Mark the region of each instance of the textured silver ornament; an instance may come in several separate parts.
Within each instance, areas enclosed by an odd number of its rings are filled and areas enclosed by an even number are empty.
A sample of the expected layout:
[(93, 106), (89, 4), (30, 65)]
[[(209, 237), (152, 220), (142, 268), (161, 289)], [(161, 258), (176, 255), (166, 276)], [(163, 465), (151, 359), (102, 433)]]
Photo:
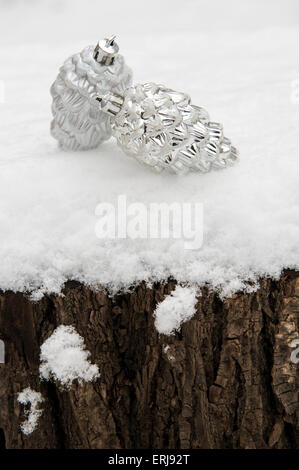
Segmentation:
[(117, 94), (110, 92), (97, 98), (100, 104), (101, 110), (111, 116), (112, 133), (119, 145), (127, 155), (135, 157), (138, 161), (151, 167), (158, 172), (166, 169), (174, 173), (186, 173), (191, 170), (204, 173), (214, 169), (224, 168), (234, 163), (238, 158), (238, 151), (223, 134), (222, 124), (210, 121), (208, 113), (205, 109), (191, 104), (191, 100), (188, 95), (153, 83), (147, 83), (130, 87), (122, 94)]
[(99, 42), (96, 47), (89, 46), (67, 59), (61, 68), (57, 77), (51, 88), (51, 92), (53, 99), (52, 106), (53, 120), (51, 124), (51, 135), (58, 140), (61, 147), (65, 149), (76, 150), (84, 150), (94, 148), (111, 136), (111, 129), (109, 116), (101, 111), (95, 99), (96, 95), (112, 91), (121, 94), (132, 82), (132, 73), (130, 69), (125, 63), (124, 58), (118, 54), (118, 46), (114, 37)]

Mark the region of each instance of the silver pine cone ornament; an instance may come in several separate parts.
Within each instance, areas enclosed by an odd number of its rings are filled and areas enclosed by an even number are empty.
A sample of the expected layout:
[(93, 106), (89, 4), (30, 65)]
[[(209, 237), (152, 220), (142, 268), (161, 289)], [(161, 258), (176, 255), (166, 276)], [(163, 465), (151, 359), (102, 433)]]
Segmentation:
[(204, 173), (214, 169), (224, 168), (234, 163), (238, 158), (238, 151), (223, 134), (222, 124), (210, 121), (208, 113), (205, 109), (191, 104), (191, 100), (188, 95), (153, 83), (147, 83), (130, 87), (121, 94), (110, 92), (97, 97), (101, 110), (111, 116), (112, 133), (119, 145), (127, 155), (135, 157), (138, 161), (151, 167), (158, 172), (166, 169), (174, 173), (186, 173), (191, 170)]
[(101, 111), (96, 100), (96, 96), (110, 91), (121, 94), (132, 82), (132, 73), (130, 69), (125, 63), (124, 59), (118, 52), (118, 46), (113, 37), (99, 42), (96, 47), (88, 46), (79, 53), (75, 54), (65, 61), (59, 72), (58, 76), (51, 87), (53, 120), (51, 124), (51, 132), (53, 137), (57, 139), (62, 148), (70, 150), (84, 150), (94, 148), (111, 136), (111, 128), (109, 116)]

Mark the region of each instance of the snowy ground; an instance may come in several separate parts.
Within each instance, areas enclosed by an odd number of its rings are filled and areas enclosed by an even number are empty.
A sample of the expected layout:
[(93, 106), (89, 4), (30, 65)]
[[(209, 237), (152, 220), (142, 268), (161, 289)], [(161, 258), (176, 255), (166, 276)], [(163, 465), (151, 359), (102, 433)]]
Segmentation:
[[(243, 287), (248, 280), (255, 281), (261, 276), (277, 276), (284, 267), (299, 267), (299, 61), (299, 3), (295, 0), (235, 0), (139, 1), (125, 1), (65, 0), (0, 0), (0, 288), (5, 289), (59, 292), (66, 279), (76, 279), (89, 284), (103, 283), (117, 290), (141, 279), (163, 279), (171, 275), (179, 280), (211, 284), (226, 296)], [(60, 65), (67, 56), (111, 33), (118, 34), (121, 51), (134, 70), (135, 82), (154, 81), (190, 93), (194, 103), (206, 107), (214, 121), (224, 122), (226, 134), (241, 151), (241, 161), (236, 167), (209, 175), (190, 175), (183, 177), (152, 174), (123, 155), (111, 140), (97, 150), (82, 153), (63, 153), (49, 134), (51, 98), (48, 91)], [(201, 250), (185, 250), (181, 244), (172, 240), (100, 240), (95, 236), (96, 206), (102, 201), (115, 202), (119, 194), (125, 194), (129, 202), (202, 202), (204, 206), (204, 242)]]

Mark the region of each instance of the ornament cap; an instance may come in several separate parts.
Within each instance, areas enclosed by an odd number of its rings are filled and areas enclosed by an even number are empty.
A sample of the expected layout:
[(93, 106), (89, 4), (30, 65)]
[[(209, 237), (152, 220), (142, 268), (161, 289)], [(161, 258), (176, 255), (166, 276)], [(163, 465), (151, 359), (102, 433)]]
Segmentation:
[(114, 117), (118, 114), (122, 107), (124, 102), (124, 98), (122, 95), (114, 93), (108, 93), (106, 94), (101, 96), (97, 96), (96, 99), (100, 104), (101, 108), (102, 111)]
[(94, 50), (94, 59), (99, 63), (107, 66), (113, 64), (115, 56), (117, 55), (119, 51), (119, 47), (117, 43), (115, 41), (116, 36), (114, 35), (109, 38), (106, 38), (99, 41), (98, 42)]

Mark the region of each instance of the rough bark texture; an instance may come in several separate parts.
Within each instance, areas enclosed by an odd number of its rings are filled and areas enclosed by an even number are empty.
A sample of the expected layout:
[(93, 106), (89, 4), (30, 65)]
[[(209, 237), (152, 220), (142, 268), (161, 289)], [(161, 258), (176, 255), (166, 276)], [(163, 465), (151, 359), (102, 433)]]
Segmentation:
[[(279, 282), (264, 280), (256, 293), (235, 295), (223, 302), (215, 295), (206, 290), (198, 300), (196, 315), (182, 327), (181, 332), (173, 336), (159, 336), (154, 326), (153, 312), (156, 306), (174, 288), (174, 281), (164, 285), (158, 284), (152, 289), (140, 284), (132, 293), (109, 298), (104, 291), (95, 292), (75, 282), (66, 283), (63, 296), (46, 296), (38, 302), (31, 302), (28, 296), (19, 293), (5, 292), (0, 295), (0, 338), (6, 342), (6, 363), (0, 366), (0, 447), (15, 448), (280, 448), (299, 448), (298, 365), (291, 362), (291, 340), (299, 337), (299, 273), (285, 272)], [(84, 338), (91, 355), (91, 360), (99, 366), (101, 377), (96, 383), (80, 385), (74, 383), (70, 391), (62, 390), (56, 383), (39, 382), (39, 347), (60, 324), (73, 325)], [(29, 436), (23, 436), (18, 425), (24, 420), (24, 409), (16, 400), (18, 393), (28, 386), (42, 393), (45, 401), (38, 429)]]

